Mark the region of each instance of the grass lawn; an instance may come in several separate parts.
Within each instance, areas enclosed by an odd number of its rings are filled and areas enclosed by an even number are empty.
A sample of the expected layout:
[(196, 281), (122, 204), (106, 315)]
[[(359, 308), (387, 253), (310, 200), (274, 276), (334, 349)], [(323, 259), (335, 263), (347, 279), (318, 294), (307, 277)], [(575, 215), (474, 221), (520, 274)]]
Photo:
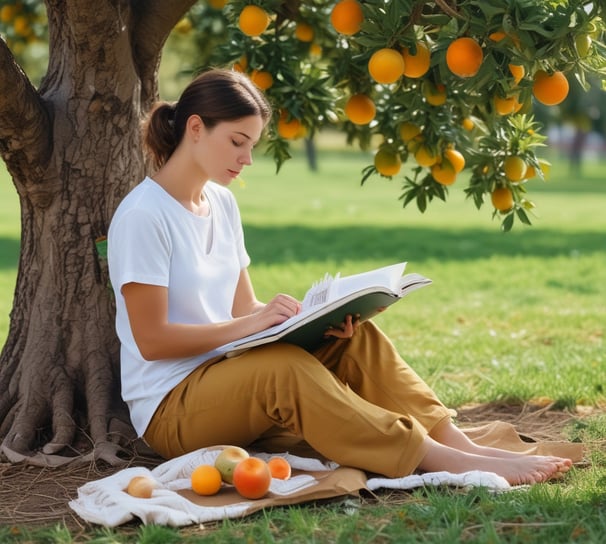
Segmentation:
[[(399, 181), (373, 177), (360, 187), (361, 170), (372, 160), (369, 155), (320, 144), (317, 173), (311, 172), (300, 149), (276, 177), (274, 164), (260, 153), (244, 175), (245, 183), (232, 186), (240, 205), (252, 265), (250, 271), (259, 297), (266, 300), (279, 290), (301, 297), (310, 284), (326, 272), (348, 274), (404, 260), (408, 262), (408, 271), (417, 271), (433, 279), (434, 284), (411, 295), (376, 318), (402, 353), (447, 404), (455, 407), (482, 402), (532, 403), (592, 415), (565, 428), (568, 438), (588, 443), (590, 466), (575, 469), (557, 484), (544, 484), (495, 496), (481, 489), (464, 492), (440, 488), (384, 495), (373, 501), (350, 500), (272, 510), (241, 520), (214, 524), (208, 532), (148, 527), (125, 531), (86, 530), (86, 542), (385, 542), (601, 542), (606, 532), (606, 416), (604, 330), (606, 323), (606, 163), (586, 163), (581, 175), (573, 175), (554, 152), (551, 181), (529, 181), (529, 193), (538, 210), (531, 228), (517, 222), (512, 232), (503, 234), (488, 204), (479, 211), (463, 197), (462, 180), (451, 188), (448, 203), (434, 202), (423, 215), (412, 205), (402, 210)], [(0, 174), (0, 338), (6, 335), (18, 256), (18, 200), (5, 174)], [(37, 535), (49, 542), (72, 542), (70, 534), (58, 526), (28, 535), (25, 527), (17, 537), (0, 525), (0, 541), (30, 542)]]

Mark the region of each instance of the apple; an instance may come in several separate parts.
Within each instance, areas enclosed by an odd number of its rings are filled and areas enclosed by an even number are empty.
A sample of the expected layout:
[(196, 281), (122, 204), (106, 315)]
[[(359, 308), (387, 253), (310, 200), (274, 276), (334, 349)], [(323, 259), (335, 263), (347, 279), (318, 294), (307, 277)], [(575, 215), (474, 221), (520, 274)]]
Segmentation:
[(233, 484), (233, 473), (237, 464), (243, 460), (249, 458), (249, 453), (243, 448), (236, 446), (227, 446), (220, 452), (215, 461), (214, 465), (219, 471), (224, 482), (229, 484)]

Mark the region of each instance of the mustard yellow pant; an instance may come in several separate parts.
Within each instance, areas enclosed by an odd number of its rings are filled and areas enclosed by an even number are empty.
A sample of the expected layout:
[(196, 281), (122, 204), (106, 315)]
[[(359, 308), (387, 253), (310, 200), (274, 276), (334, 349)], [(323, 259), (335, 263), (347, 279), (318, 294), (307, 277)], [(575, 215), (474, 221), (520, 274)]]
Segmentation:
[(158, 408), (144, 436), (147, 443), (162, 456), (170, 458), (204, 447), (232, 444), (247, 447), (260, 442), (269, 451), (272, 436), (276, 437), (282, 432), (303, 440), (319, 454), (344, 466), (350, 466), (392, 477), (408, 475), (419, 465), (423, 454), (421, 443), (435, 425), (454, 414), (439, 401), (433, 392), (401, 358), (388, 338), (371, 321), (360, 325), (351, 339), (333, 341), (312, 354), (286, 343), (276, 343), (252, 349), (238, 356), (202, 365), (169, 393)]

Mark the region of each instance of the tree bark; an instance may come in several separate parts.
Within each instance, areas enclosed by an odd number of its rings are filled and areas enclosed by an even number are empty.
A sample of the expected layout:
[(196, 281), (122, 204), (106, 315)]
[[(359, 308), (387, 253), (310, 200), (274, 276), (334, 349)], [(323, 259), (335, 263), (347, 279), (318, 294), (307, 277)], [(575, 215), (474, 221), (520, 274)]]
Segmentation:
[(195, 1), (98, 0), (93, 7), (85, 0), (46, 0), (49, 29), (49, 62), (47, 74), (37, 91), (15, 61), (5, 43), (0, 40), (0, 150), (19, 195), (21, 210), (21, 251), (8, 337), (0, 356), (0, 436), (3, 452), (12, 462), (24, 460), (40, 464), (57, 464), (83, 457), (81, 437), (87, 437), (93, 458), (119, 464), (119, 445), (112, 439), (109, 424), (114, 416), (130, 423), (119, 393), (119, 347), (114, 328), (114, 305), (105, 263), (97, 256), (95, 240), (106, 234), (113, 212), (121, 199), (147, 171), (139, 138), (139, 125), (157, 98), (157, 72), (162, 48), (170, 30)]

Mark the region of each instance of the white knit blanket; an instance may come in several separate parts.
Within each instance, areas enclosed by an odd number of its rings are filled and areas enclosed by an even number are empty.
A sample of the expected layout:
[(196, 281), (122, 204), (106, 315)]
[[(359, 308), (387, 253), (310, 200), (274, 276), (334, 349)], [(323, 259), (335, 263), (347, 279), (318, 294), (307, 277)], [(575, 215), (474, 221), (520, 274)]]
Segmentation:
[[(159, 524), (177, 527), (229, 518), (238, 518), (273, 504), (292, 504), (313, 498), (313, 488), (321, 483), (312, 473), (338, 471), (340, 467), (334, 463), (325, 463), (315, 459), (299, 457), (286, 453), (280, 455), (288, 460), (296, 474), (287, 480), (272, 479), (268, 498), (255, 501), (244, 499), (229, 504), (215, 505), (195, 502), (179, 491), (190, 489), (190, 474), (199, 464), (213, 464), (221, 448), (207, 448), (168, 461), (151, 470), (141, 467), (126, 468), (108, 477), (87, 483), (78, 489), (78, 496), (68, 504), (80, 517), (89, 522), (109, 527), (115, 527), (137, 518), (144, 524)], [(357, 486), (358, 490), (363, 488), (372, 491), (382, 488), (407, 490), (424, 486), (485, 487), (495, 491), (508, 490), (511, 486), (505, 479), (493, 473), (476, 471), (459, 474), (444, 472), (427, 473), (399, 478), (367, 478), (364, 484)], [(141, 475), (151, 476), (158, 484), (150, 499), (136, 498), (126, 493), (125, 489), (132, 478)], [(347, 494), (344, 487), (336, 486), (331, 496)], [(253, 453), (260, 458), (268, 459), (275, 454)]]

